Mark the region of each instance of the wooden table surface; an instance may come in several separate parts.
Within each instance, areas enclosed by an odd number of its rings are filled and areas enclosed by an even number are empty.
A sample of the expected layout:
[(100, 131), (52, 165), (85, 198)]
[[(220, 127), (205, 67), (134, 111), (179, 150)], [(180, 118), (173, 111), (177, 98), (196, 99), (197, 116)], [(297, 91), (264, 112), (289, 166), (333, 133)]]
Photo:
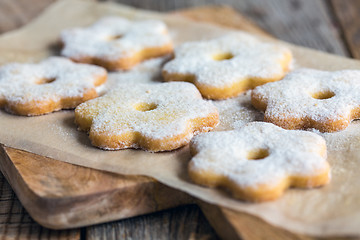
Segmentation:
[[(336, 54), (360, 59), (360, 0), (334, 0), (330, 1), (322, 0), (309, 1), (305, 0), (194, 0), (184, 0), (180, 1), (172, 0), (118, 0), (117, 2), (140, 8), (158, 11), (170, 11), (207, 4), (226, 4), (233, 7), (268, 32), (280, 39), (297, 44)], [(217, 236), (198, 207), (194, 205), (181, 207), (148, 215), (79, 229), (60, 231), (46, 229), (34, 222), (24, 209), (4, 177), (0, 174), (0, 239), (8, 239), (10, 235), (20, 239), (139, 239), (217, 239)], [(0, 0), (0, 34), (17, 28), (27, 23), (55, 0)]]

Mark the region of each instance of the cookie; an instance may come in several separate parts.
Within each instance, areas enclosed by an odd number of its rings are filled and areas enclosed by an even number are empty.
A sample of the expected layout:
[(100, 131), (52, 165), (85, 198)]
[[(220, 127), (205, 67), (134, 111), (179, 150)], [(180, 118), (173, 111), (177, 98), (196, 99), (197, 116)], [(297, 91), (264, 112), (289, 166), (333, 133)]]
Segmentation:
[(275, 44), (262, 42), (246, 34), (234, 33), (213, 40), (194, 42), (188, 42), (181, 45), (175, 49), (175, 58), (164, 66), (162, 73), (165, 81), (187, 81), (195, 84), (203, 96), (210, 99), (224, 99), (236, 96), (247, 90), (266, 83), (279, 80), (284, 77), (289, 68), (292, 58), (292, 54), (290, 50), (282, 46)]
[(104, 17), (91, 26), (84, 28), (77, 28), (65, 30), (61, 33), (61, 40), (63, 44), (62, 55), (71, 59), (77, 62), (89, 63), (99, 65), (111, 70), (126, 70), (131, 68), (135, 65), (144, 60), (172, 53), (173, 49), (172, 42), (168, 34), (166, 25), (162, 22), (157, 20), (135, 21), (130, 21), (126, 19), (118, 17)]
[(13, 114), (31, 116), (44, 114), (63, 109), (67, 109), (74, 108), (81, 103), (98, 96), (96, 86), (103, 84), (106, 80), (107, 74), (106, 70), (100, 67), (91, 65), (74, 63), (66, 58), (56, 57), (51, 57), (36, 64), (11, 63), (0, 67), (0, 107)]
[(347, 70), (331, 72), (308, 69), (299, 69), (289, 74), (281, 81), (260, 86), (252, 91), (252, 104), (258, 109), (264, 111), (264, 117), (265, 121), (273, 123), (286, 129), (300, 129), (315, 128), (322, 132), (332, 132), (344, 129), (349, 125), (352, 120), (360, 117), (360, 98), (359, 94), (360, 88), (360, 71), (356, 70)]
[(165, 151), (176, 149), (189, 143), (194, 134), (211, 130), (218, 124), (218, 112), (215, 106), (211, 102), (203, 100), (200, 94), (194, 85), (187, 83), (182, 83), (137, 84), (124, 84), (112, 90), (103, 96), (86, 102), (78, 106), (75, 110), (75, 120), (80, 129), (89, 132), (89, 137), (93, 145), (103, 149), (112, 150), (131, 148), (141, 148), (152, 152)]
[(194, 137), (189, 145), (193, 156), (188, 167), (189, 175), (195, 183), (211, 187), (220, 186), (225, 188), (231, 192), (235, 198), (250, 201), (258, 202), (278, 199), (288, 187), (308, 188), (321, 186), (328, 183), (330, 179), (330, 168), (326, 158), (326, 142), (322, 137), (312, 132), (292, 130), (285, 130), (270, 123), (258, 122), (254, 122), (244, 125), (241, 129), (230, 131), (205, 133)]

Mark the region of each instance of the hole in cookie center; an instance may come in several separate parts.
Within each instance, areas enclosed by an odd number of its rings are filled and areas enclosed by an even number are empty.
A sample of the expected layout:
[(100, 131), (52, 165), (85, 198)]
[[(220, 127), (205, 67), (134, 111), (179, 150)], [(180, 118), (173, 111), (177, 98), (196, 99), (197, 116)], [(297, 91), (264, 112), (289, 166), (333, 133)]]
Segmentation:
[(135, 110), (144, 112), (153, 110), (157, 108), (157, 105), (154, 103), (137, 103), (139, 104), (135, 104), (134, 107)]
[(38, 85), (43, 84), (48, 84), (53, 82), (57, 79), (55, 78), (40, 78), (42, 79), (38, 79), (36, 82), (36, 84), (40, 84)]
[(261, 149), (256, 149), (252, 150), (247, 153), (247, 159), (250, 160), (261, 160), (267, 157), (268, 155), (269, 157), (269, 151), (266, 149), (259, 148)]
[(108, 40), (111, 41), (117, 40), (123, 37), (123, 35), (121, 34), (117, 34), (119, 35), (113, 35), (108, 37)]
[(317, 92), (312, 94), (311, 96), (316, 99), (322, 100), (331, 98), (336, 95), (334, 94), (336, 93), (334, 93), (330, 91), (325, 91), (321, 92)]
[(228, 52), (221, 52), (223, 53), (219, 53), (212, 56), (213, 59), (217, 61), (229, 60), (233, 58), (235, 56), (232, 53)]

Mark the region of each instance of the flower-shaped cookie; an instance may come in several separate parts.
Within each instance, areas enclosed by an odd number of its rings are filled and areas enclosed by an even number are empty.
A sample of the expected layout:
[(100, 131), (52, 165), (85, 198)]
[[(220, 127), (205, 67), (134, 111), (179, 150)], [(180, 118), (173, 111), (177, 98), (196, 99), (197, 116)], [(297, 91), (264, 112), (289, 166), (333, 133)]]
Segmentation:
[(310, 69), (299, 69), (289, 74), (281, 81), (260, 86), (252, 91), (252, 104), (259, 109), (265, 111), (264, 116), (265, 121), (271, 122), (286, 129), (298, 129), (315, 128), (323, 132), (331, 132), (344, 129), (349, 125), (352, 120), (360, 117), (360, 71), (356, 70), (346, 70), (333, 72), (329, 72)]
[(218, 113), (216, 107), (210, 102), (203, 100), (200, 94), (194, 85), (187, 83), (182, 83), (139, 84), (124, 84), (112, 90), (103, 96), (86, 102), (78, 106), (75, 111), (75, 119), (80, 129), (88, 131), (92, 144), (103, 149), (107, 149), (112, 150), (130, 148), (140, 148), (154, 152), (172, 150), (187, 144), (194, 135), (200, 132), (209, 131), (218, 124)]
[(101, 19), (93, 25), (86, 28), (77, 28), (65, 30), (61, 33), (61, 40), (63, 44), (62, 55), (70, 58), (75, 61), (100, 65), (110, 70), (122, 69), (125, 70), (131, 68), (138, 63), (147, 59), (164, 55), (171, 53), (173, 50), (172, 42), (168, 34), (166, 25), (162, 22), (156, 20), (136, 21), (133, 22), (123, 18), (117, 17), (106, 17)]
[(330, 168), (326, 158), (326, 141), (320, 136), (311, 132), (291, 130), (285, 130), (270, 123), (258, 122), (253, 122), (245, 125), (238, 130), (200, 134), (192, 139), (190, 146), (193, 157), (189, 164), (189, 175), (195, 183), (208, 186), (222, 186), (231, 191), (234, 197), (245, 200), (258, 202), (276, 199), (289, 187), (307, 188), (320, 186), (330, 182)]
[(106, 70), (100, 67), (86, 64), (77, 64), (65, 58), (57, 57), (51, 57), (37, 64), (31, 64), (11, 63), (0, 67), (0, 108), (4, 108), (9, 112), (20, 115), (39, 115), (63, 109), (75, 108), (80, 103), (98, 96), (95, 87), (103, 84), (106, 80), (107, 74)]
[(212, 99), (223, 99), (236, 96), (240, 93), (266, 83), (279, 80), (284, 76), (288, 69), (292, 59), (292, 55), (290, 50), (284, 47), (274, 44), (262, 42), (246, 34), (234, 34), (207, 41), (193, 42), (184, 43), (175, 49), (175, 58), (164, 66), (163, 71), (163, 76), (166, 81), (187, 81), (195, 84), (204, 97)]

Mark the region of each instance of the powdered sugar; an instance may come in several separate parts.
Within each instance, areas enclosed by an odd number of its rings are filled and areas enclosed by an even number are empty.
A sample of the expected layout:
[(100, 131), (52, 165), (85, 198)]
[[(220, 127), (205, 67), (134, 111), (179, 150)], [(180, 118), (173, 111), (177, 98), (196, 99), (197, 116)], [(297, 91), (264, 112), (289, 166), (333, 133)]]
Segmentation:
[[(217, 115), (217, 110), (211, 102), (203, 100), (200, 94), (194, 85), (187, 83), (172, 83), (144, 84), (122, 84), (117, 88), (112, 90), (100, 98), (94, 99), (82, 104), (76, 108), (76, 114), (82, 119), (86, 118), (92, 121), (90, 132), (95, 132), (100, 133), (109, 137), (124, 134), (128, 132), (137, 132), (143, 136), (153, 139), (157, 139), (168, 138), (186, 133), (185, 139), (190, 140), (193, 135), (193, 131), (189, 131), (190, 122), (198, 118), (204, 118), (210, 115)], [(203, 125), (204, 131), (209, 130), (209, 126)], [(136, 143), (134, 143), (132, 147), (136, 147)]]
[[(257, 78), (266, 79), (277, 78), (283, 76), (286, 68), (282, 63), (287, 56), (291, 55), (290, 50), (284, 47), (279, 45), (261, 42), (248, 34), (234, 33), (219, 38), (207, 41), (191, 42), (184, 43), (175, 49), (175, 59), (171, 61), (164, 66), (164, 71), (171, 73), (188, 74), (195, 75), (197, 83), (204, 85), (216, 87), (230, 86), (237, 82), (241, 82), (246, 78)], [(214, 60), (214, 56), (219, 54), (231, 54), (230, 59), (219, 61)]]
[(56, 102), (64, 98), (79, 97), (91, 89), (94, 89), (97, 84), (98, 78), (105, 77), (106, 73), (105, 69), (95, 66), (84, 64), (80, 64), (74, 63), (65, 58), (57, 57), (51, 57), (37, 64), (27, 64), (13, 63), (5, 65), (0, 68), (0, 102), (11, 104), (15, 104), (31, 102), (52, 101)]
[(65, 30), (61, 33), (61, 39), (64, 44), (64, 47), (61, 53), (64, 56), (74, 59), (79, 59), (90, 56), (110, 60), (116, 60), (120, 58), (132, 56), (145, 48), (151, 48), (171, 44), (171, 40), (167, 33), (166, 25), (162, 22), (157, 20), (136, 21), (132, 22), (124, 18), (116, 17), (106, 17), (86, 28), (77, 28)]
[(219, 111), (219, 115), (220, 123), (215, 130), (220, 131), (237, 129), (247, 123), (255, 121), (261, 121), (263, 118), (263, 114), (257, 110), (251, 105), (250, 93), (249, 91), (242, 94), (237, 97), (225, 100), (212, 101)]
[(312, 127), (316, 127), (304, 125), (307, 119), (325, 125), (339, 120), (343, 120), (343, 126), (339, 126), (339, 129), (345, 128), (356, 114), (354, 114), (355, 109), (360, 108), (360, 96), (358, 93), (360, 90), (360, 71), (354, 70), (345, 70), (334, 72), (329, 72), (310, 69), (299, 69), (290, 73), (281, 81), (260, 86), (254, 89), (252, 94), (258, 99), (266, 104), (265, 118), (269, 120), (276, 119), (283, 121), (288, 121), (288, 119), (306, 119), (295, 128)]
[(165, 56), (167, 57), (156, 58), (145, 61), (137, 65), (129, 71), (122, 71), (110, 72), (108, 76), (108, 80), (106, 84), (105, 83), (105, 88), (108, 90), (116, 88), (119, 84), (138, 83), (158, 83), (162, 81), (161, 72), (161, 68), (164, 63), (169, 60), (169, 56)]
[[(235, 129), (251, 121), (258, 121), (263, 119), (263, 114), (259, 111), (253, 108), (251, 104), (250, 93), (249, 91), (238, 96), (238, 97), (225, 100), (211, 101), (219, 111), (219, 117), (220, 123), (215, 129), (216, 131), (229, 130)], [(144, 83), (155, 84), (162, 81), (161, 72), (161, 68), (166, 61), (168, 61), (169, 57), (164, 57), (160, 58), (156, 58), (142, 62), (129, 71), (118, 71), (109, 73), (108, 80), (104, 85), (105, 87), (102, 91), (102, 93), (120, 86), (122, 84), (137, 83)]]
[[(290, 176), (315, 176), (329, 169), (329, 166), (326, 160), (326, 150), (325, 140), (318, 135), (310, 132), (285, 130), (270, 123), (254, 122), (245, 125), (241, 128), (237, 130), (222, 132), (213, 132), (201, 134), (192, 138), (191, 145), (197, 153), (192, 159), (190, 163), (190, 170), (204, 174), (211, 173), (222, 176), (228, 179), (233, 183), (241, 187), (256, 187), (260, 185), (276, 186)], [(247, 156), (249, 152), (260, 149), (266, 149), (269, 155), (259, 160), (249, 160)]]
[[(316, 129), (310, 129), (310, 131), (320, 135), (321, 136), (326, 140), (329, 156), (337, 156), (335, 155), (340, 154), (344, 155), (348, 153), (346, 152), (352, 152), (356, 149), (357, 150), (359, 149), (360, 137), (360, 129), (359, 127), (360, 121), (355, 121), (349, 125), (349, 127), (342, 131), (335, 132), (331, 133), (325, 132), (321, 132)], [(358, 156), (357, 152), (356, 150), (356, 155)]]

